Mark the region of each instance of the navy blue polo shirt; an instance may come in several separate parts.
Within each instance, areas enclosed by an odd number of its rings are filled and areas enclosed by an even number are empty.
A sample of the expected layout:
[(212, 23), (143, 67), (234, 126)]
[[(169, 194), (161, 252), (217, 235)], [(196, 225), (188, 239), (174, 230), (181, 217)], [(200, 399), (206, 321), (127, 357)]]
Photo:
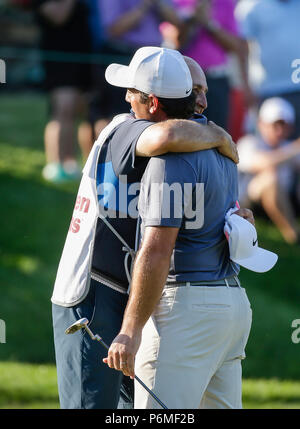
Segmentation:
[(168, 280), (169, 282), (204, 281), (220, 280), (238, 273), (238, 266), (230, 262), (228, 244), (223, 231), (225, 215), (229, 208), (233, 207), (238, 198), (238, 183), (237, 166), (233, 161), (220, 155), (216, 148), (192, 153), (174, 153), (151, 158), (142, 180), (139, 202), (139, 211), (142, 221), (142, 236), (146, 227), (154, 226), (180, 228), (172, 256)]

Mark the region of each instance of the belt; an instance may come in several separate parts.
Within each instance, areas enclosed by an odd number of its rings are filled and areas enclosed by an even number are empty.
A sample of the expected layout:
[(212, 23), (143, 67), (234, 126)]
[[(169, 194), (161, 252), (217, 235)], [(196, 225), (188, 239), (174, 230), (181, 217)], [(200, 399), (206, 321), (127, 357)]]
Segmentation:
[(234, 277), (217, 280), (211, 281), (186, 282), (168, 282), (167, 280), (165, 287), (170, 287), (197, 286), (216, 287), (220, 286), (233, 287), (241, 287), (240, 281), (239, 280), (237, 276), (234, 276)]

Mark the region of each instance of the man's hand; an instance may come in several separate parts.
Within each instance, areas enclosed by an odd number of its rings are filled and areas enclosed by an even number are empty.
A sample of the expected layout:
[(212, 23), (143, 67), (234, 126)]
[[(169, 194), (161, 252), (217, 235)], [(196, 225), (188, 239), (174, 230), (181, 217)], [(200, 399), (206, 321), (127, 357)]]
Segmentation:
[(240, 208), (240, 209), (233, 213), (240, 216), (247, 220), (249, 222), (254, 226), (255, 226), (255, 220), (253, 214), (253, 213), (250, 209), (244, 208)]
[(213, 122), (209, 120), (208, 125), (208, 126), (212, 127), (219, 136), (219, 140), (220, 142), (218, 146), (217, 145), (217, 149), (222, 155), (227, 157), (231, 159), (237, 164), (239, 161), (237, 146), (233, 141), (231, 136), (221, 127), (217, 125)]
[(141, 340), (141, 331), (133, 333), (135, 335), (128, 335), (123, 333), (119, 333), (111, 345), (108, 352), (108, 356), (102, 360), (104, 363), (108, 364), (109, 367), (123, 372), (124, 375), (134, 378), (134, 366), (135, 356), (139, 347)]

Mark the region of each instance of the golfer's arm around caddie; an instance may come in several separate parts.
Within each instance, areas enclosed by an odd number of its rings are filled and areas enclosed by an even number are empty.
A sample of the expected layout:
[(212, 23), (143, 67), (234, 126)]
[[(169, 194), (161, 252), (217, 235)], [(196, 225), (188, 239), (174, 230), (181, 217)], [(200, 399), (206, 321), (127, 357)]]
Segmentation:
[(187, 152), (195, 152), (200, 150), (204, 150), (216, 148), (220, 154), (231, 159), (237, 164), (239, 160), (237, 147), (228, 133), (222, 128), (210, 121), (206, 124), (197, 123), (190, 120), (176, 119), (171, 119), (151, 125), (143, 131), (137, 142), (135, 150), (135, 155), (139, 157), (152, 157), (168, 153)]

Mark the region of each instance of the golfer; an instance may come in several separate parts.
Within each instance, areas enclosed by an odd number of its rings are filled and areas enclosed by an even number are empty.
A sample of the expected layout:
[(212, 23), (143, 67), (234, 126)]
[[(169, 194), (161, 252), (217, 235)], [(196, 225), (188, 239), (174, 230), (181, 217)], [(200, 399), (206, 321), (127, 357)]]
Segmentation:
[[(251, 307), (245, 291), (241, 286), (238, 277), (239, 267), (230, 261), (227, 241), (223, 233), (225, 213), (234, 206), (238, 197), (237, 169), (235, 163), (212, 149), (201, 152), (161, 155), (150, 160), (143, 177), (139, 203), (139, 211), (141, 218), (142, 243), (134, 264), (130, 294), (120, 332), (114, 340), (104, 361), (112, 368), (119, 370), (131, 378), (136, 373), (170, 409), (218, 408), (241, 408), (241, 362), (245, 357), (245, 349), (251, 326)], [(155, 408), (160, 407), (145, 390), (135, 384), (135, 408)], [(120, 84), (119, 76), (123, 75), (126, 82), (126, 66), (110, 70), (110, 81), (116, 85)], [(191, 207), (195, 208), (195, 219), (190, 219)], [(175, 192), (173, 199), (167, 190), (172, 188)], [(187, 184), (191, 185), (190, 193), (186, 194)], [(157, 102), (157, 115), (160, 111), (160, 106)], [(201, 219), (196, 218), (201, 213)]]
[[(132, 113), (118, 116), (103, 130), (94, 146), (86, 163), (76, 199), (73, 214), (58, 269), (52, 297), (54, 336), (60, 408), (80, 408), (117, 409), (122, 381), (122, 373), (111, 369), (100, 361), (107, 355), (83, 332), (68, 337), (64, 333), (66, 328), (82, 317), (88, 318), (92, 331), (100, 333), (106, 343), (110, 344), (119, 331), (128, 297), (127, 291), (130, 278), (130, 264), (134, 254), (137, 217), (137, 200), (140, 181), (150, 157), (168, 152), (186, 152), (217, 147), (223, 154), (231, 156), (237, 162), (236, 148), (229, 135), (214, 124), (206, 124), (205, 118), (200, 115), (197, 122), (186, 120), (193, 115), (195, 105), (190, 72), (179, 52), (160, 48), (145, 47), (137, 51), (128, 68), (129, 76), (123, 88), (127, 88), (126, 99), (131, 105)], [(111, 71), (118, 74), (118, 66), (111, 65), (106, 76), (109, 83)], [(123, 77), (122, 73), (118, 78), (121, 85)]]

